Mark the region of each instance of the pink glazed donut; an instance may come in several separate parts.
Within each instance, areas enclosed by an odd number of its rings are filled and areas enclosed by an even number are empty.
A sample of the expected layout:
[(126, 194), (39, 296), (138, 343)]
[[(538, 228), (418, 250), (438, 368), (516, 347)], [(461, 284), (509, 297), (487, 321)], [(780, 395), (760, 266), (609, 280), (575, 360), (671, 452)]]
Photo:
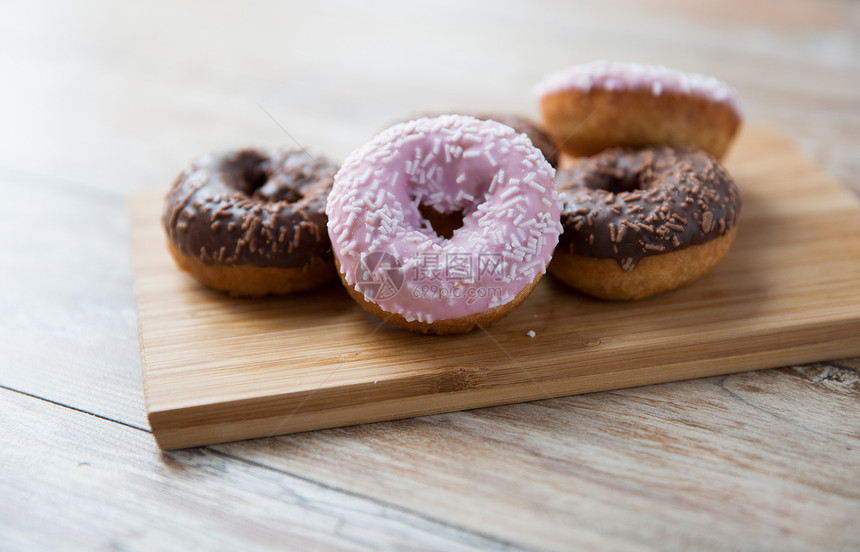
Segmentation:
[[(327, 204), (328, 228), (339, 273), (348, 292), (363, 308), (385, 321), (416, 332), (442, 334), (467, 332), (479, 325), (484, 326), (508, 314), (527, 297), (546, 270), (561, 231), (559, 202), (554, 179), (554, 170), (525, 136), (502, 124), (459, 115), (447, 115), (394, 125), (348, 156), (337, 174)], [(460, 216), (463, 223), (449, 235), (434, 228), (433, 220)]]

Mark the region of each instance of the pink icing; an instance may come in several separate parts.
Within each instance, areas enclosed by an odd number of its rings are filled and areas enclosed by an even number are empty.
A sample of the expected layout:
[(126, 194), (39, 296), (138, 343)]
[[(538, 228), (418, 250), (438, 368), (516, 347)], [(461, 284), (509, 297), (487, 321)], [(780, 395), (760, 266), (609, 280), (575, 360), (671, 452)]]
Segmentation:
[[(545, 270), (561, 232), (559, 204), (553, 169), (527, 137), (496, 121), (482, 121), (461, 115), (447, 115), (431, 119), (425, 118), (393, 126), (348, 156), (337, 174), (327, 203), (328, 231), (345, 280), (386, 311), (402, 315), (406, 320), (430, 323), (475, 314), (509, 302)], [(448, 240), (437, 235), (418, 209), (420, 204), (444, 213), (463, 211), (463, 224)]]
[(609, 90), (635, 90), (650, 89), (655, 96), (666, 93), (695, 95), (728, 105), (740, 116), (741, 107), (736, 93), (732, 87), (714, 77), (693, 73), (687, 73), (662, 66), (656, 66), (619, 62), (595, 61), (586, 64), (576, 65), (548, 75), (545, 79), (535, 86), (534, 93), (539, 97), (569, 90), (579, 90), (587, 92), (593, 87)]

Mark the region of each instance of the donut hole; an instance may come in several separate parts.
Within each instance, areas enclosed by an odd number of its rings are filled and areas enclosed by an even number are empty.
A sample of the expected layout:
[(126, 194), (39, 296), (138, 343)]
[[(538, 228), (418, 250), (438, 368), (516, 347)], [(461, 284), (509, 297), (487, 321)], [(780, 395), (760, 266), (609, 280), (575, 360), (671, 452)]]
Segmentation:
[(424, 219), (429, 222), (431, 227), (437, 236), (446, 239), (452, 238), (455, 231), (463, 226), (464, 222), (464, 211), (460, 210), (447, 213), (443, 213), (430, 206), (423, 204), (419, 204), (419, 211)]
[(267, 202), (276, 202), (281, 201), (289, 203), (297, 203), (305, 197), (301, 190), (290, 187), (282, 182), (280, 178), (272, 178), (267, 180), (264, 184), (253, 192), (254, 197)]
[(268, 159), (257, 152), (250, 150), (243, 150), (238, 153), (233, 164), (236, 171), (235, 178), (238, 189), (245, 194), (251, 196), (266, 184), (269, 179), (269, 166)]
[(655, 166), (655, 153), (651, 151), (644, 151), (638, 156), (629, 155), (629, 150), (620, 149), (608, 150), (613, 152), (618, 156), (606, 162), (602, 162), (598, 165), (597, 169), (582, 177), (588, 188), (616, 194), (647, 190), (653, 187), (659, 179), (656, 173), (660, 171)]
[[(238, 153), (235, 163), (237, 173), (235, 177), (238, 187), (242, 193), (264, 202), (278, 202), (297, 203), (305, 197), (303, 191), (290, 183), (286, 174), (273, 174), (272, 167), (273, 161), (254, 151), (247, 150)], [(310, 176), (302, 175), (306, 181), (310, 181)]]
[(647, 188), (647, 184), (643, 171), (633, 170), (623, 167), (617, 167), (616, 170), (609, 171), (601, 175), (597, 181), (590, 183), (588, 187), (594, 189), (600, 189), (615, 194), (626, 192), (631, 192)]

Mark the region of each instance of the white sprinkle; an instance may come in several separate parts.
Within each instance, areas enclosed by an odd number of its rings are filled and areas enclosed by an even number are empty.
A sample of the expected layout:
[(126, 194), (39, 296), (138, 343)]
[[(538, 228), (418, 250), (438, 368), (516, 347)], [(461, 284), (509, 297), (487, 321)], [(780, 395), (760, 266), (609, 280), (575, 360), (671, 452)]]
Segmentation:
[(525, 202), (527, 203), (527, 198), (522, 196), (518, 196), (509, 200), (504, 203), (497, 209), (500, 217), (506, 215), (513, 215), (508, 212), (516, 206), (519, 212), (523, 212), (525, 209), (523, 205), (517, 205), (518, 203)]
[(358, 181), (363, 184), (367, 182), (372, 173), (372, 168), (368, 167)]
[(533, 330), (529, 330), (526, 335), (531, 338), (533, 338), (537, 335), (536, 334)]
[(489, 150), (485, 150), (484, 153), (492, 165), (494, 167), (498, 165), (497, 161), (494, 159)]
[(467, 199), (465, 200), (471, 203), (474, 203), (475, 200), (474, 196), (462, 190), (460, 190), (457, 195), (456, 201), (460, 201), (462, 199)]
[(425, 132), (415, 132), (417, 133), (407, 135), (401, 138), (403, 144), (413, 141), (420, 140), (424, 140)]
[(500, 195), (500, 199), (506, 199), (517, 192), (517, 188), (513, 186), (512, 186), (503, 191)]
[(543, 193), (546, 191), (545, 187), (541, 185), (534, 181), (531, 181), (527, 184), (532, 188), (537, 190), (541, 193)]
[(523, 230), (523, 229), (518, 227), (515, 230), (521, 242), (526, 240), (526, 235)]

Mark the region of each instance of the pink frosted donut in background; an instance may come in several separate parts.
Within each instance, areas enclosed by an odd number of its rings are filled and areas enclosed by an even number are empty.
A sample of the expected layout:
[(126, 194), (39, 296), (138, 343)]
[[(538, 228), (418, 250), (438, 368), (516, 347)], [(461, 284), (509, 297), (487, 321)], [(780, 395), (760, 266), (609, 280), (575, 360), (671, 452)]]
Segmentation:
[[(352, 296), (368, 311), (398, 326), (425, 333), (462, 333), (505, 316), (524, 299), (545, 272), (561, 231), (559, 202), (552, 167), (525, 136), (500, 123), (458, 115), (447, 115), (394, 125), (348, 156), (337, 174), (327, 203), (328, 229), (342, 281)], [(462, 213), (462, 225), (448, 238), (438, 235), (427, 216), (428, 210), (440, 214)]]
[(666, 67), (616, 62), (596, 61), (571, 67), (549, 75), (535, 87), (546, 128), (565, 152), (577, 156), (591, 155), (612, 147), (640, 147), (661, 145), (690, 146), (705, 150), (716, 158), (723, 157), (742, 120), (740, 104), (735, 91), (727, 84), (711, 76), (684, 72)]

